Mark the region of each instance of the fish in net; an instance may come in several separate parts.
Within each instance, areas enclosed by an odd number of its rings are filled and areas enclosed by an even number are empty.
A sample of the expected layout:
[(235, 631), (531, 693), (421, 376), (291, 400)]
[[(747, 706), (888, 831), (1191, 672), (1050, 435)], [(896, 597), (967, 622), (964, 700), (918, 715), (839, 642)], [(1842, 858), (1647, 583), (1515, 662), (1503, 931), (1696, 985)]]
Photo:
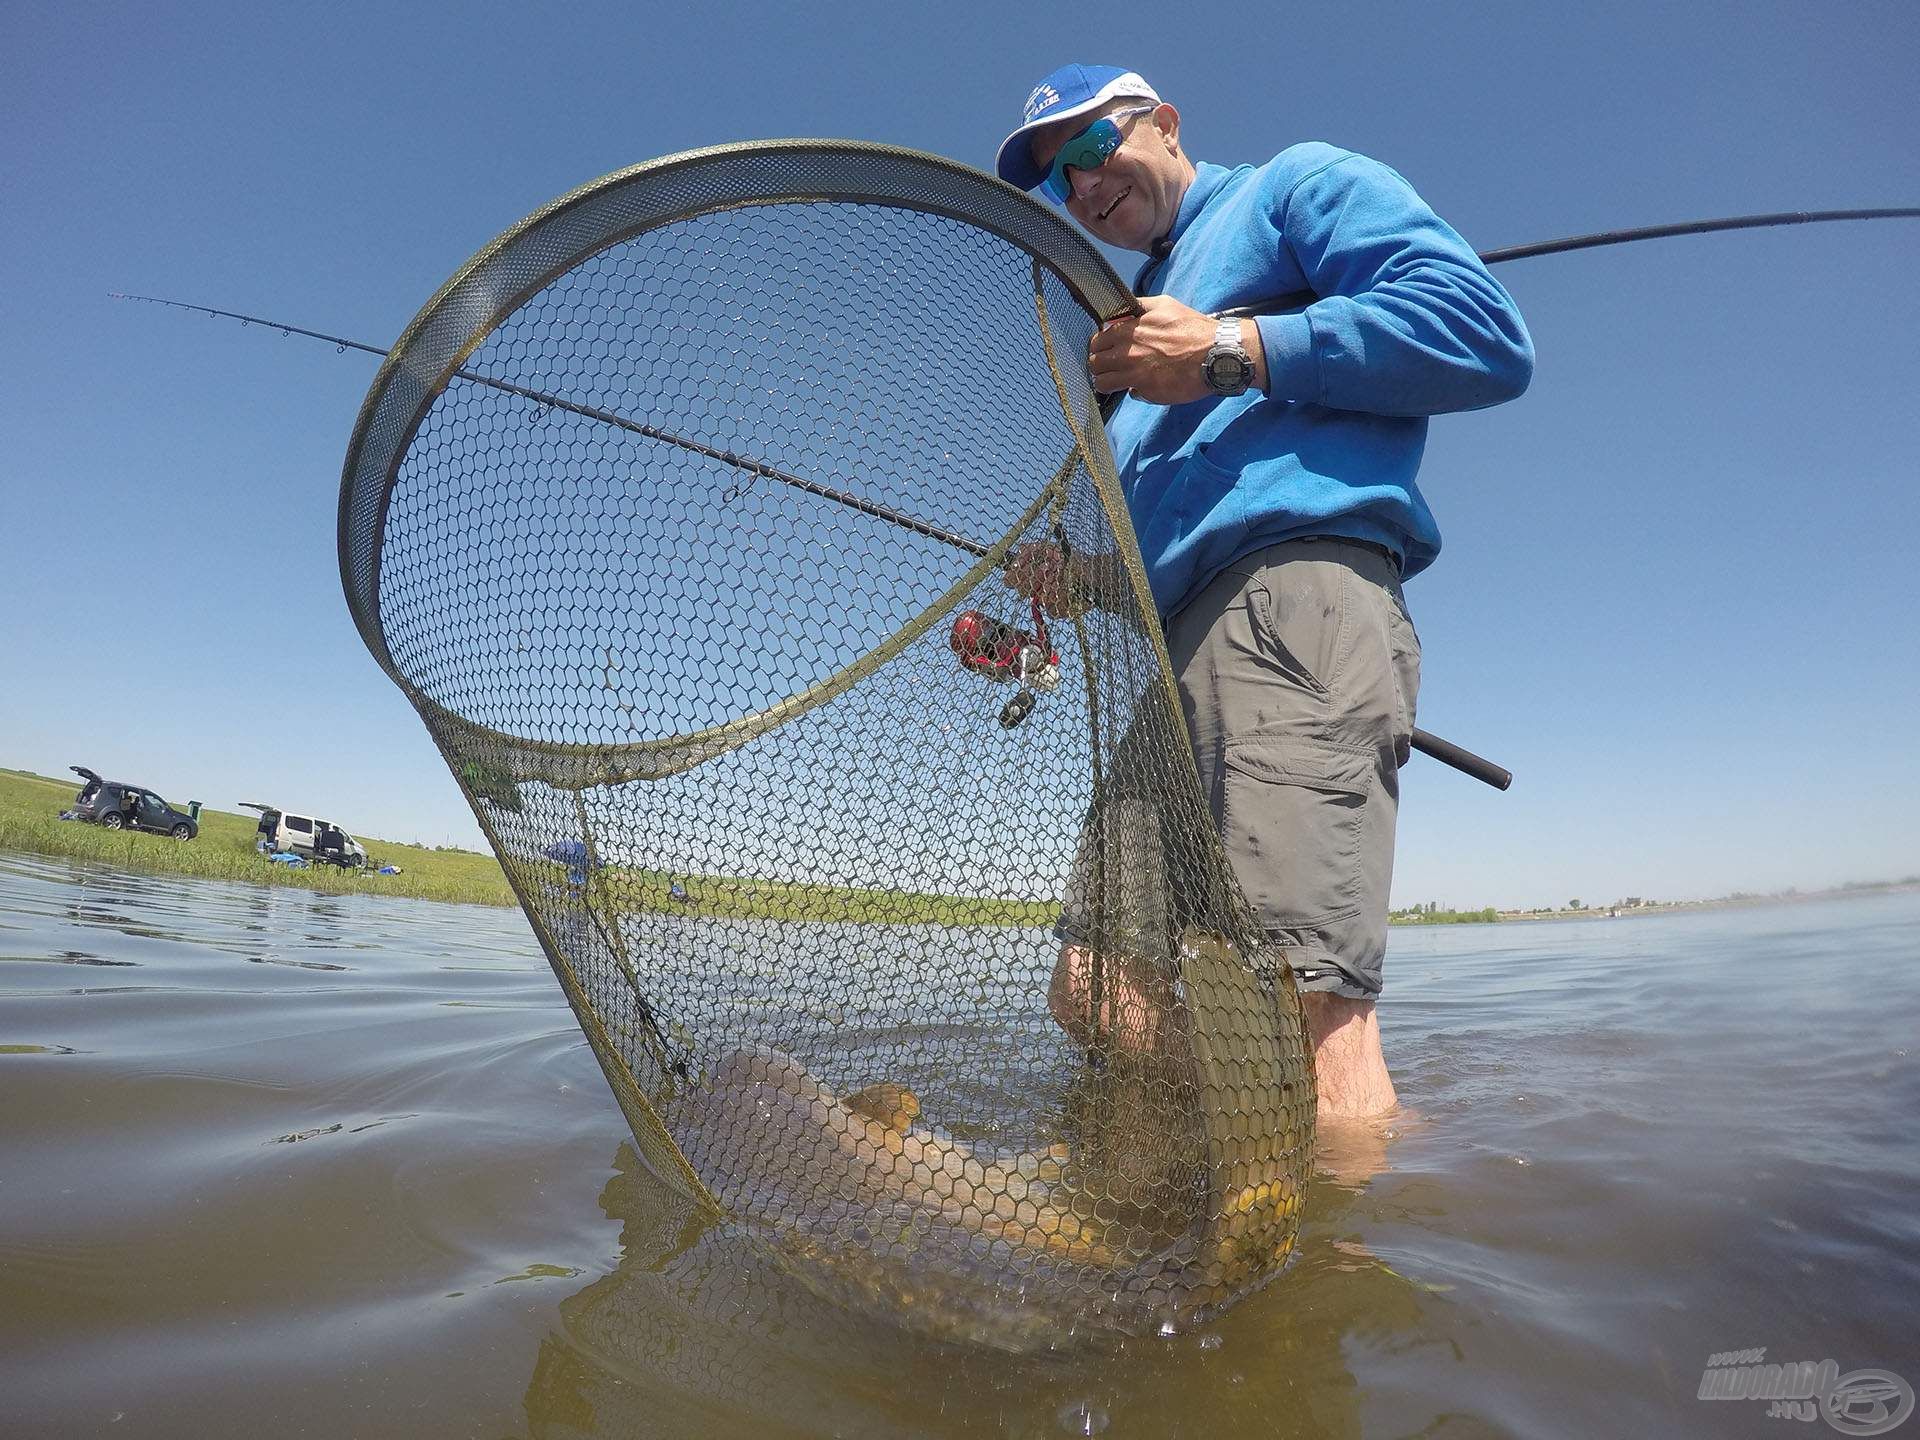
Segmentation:
[[(1054, 213), (986, 175), (927, 154), (848, 142), (789, 141), (718, 147), (643, 164), (583, 186), (503, 233), (450, 278), (404, 332), (365, 398), (345, 461), (338, 530), (343, 587), (364, 643), (422, 716), (507, 874), (650, 1166), (699, 1208), (763, 1239), (819, 1292), (961, 1337), (995, 1340), (1074, 1327), (1134, 1330), (1208, 1314), (1277, 1274), (1293, 1246), (1313, 1142), (1314, 1089), (1296, 989), (1233, 881), (1200, 793), (1170, 667), (1083, 360), (1092, 333), (1134, 302), (1097, 251)], [(1050, 611), (1008, 586), (1010, 558), (1037, 544), (1068, 556), (1074, 592)]]

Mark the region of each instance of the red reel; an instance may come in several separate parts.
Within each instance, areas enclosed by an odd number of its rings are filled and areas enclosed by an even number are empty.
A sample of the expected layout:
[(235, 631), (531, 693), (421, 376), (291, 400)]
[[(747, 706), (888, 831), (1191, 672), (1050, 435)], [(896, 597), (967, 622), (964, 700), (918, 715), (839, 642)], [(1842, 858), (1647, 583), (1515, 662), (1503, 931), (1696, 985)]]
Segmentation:
[(994, 618), (979, 610), (969, 609), (955, 616), (950, 632), (950, 645), (963, 668), (996, 681), (1007, 681), (1019, 677), (1021, 649), (1037, 643), (1035, 639), (1011, 624)]

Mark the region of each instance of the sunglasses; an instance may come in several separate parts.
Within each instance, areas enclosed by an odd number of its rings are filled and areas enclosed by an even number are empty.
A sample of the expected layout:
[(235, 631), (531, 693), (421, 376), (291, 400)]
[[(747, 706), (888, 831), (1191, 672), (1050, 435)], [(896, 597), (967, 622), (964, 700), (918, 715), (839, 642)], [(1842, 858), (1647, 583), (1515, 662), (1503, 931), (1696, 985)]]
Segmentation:
[(1119, 121), (1133, 118), (1157, 109), (1153, 104), (1118, 111), (1094, 121), (1067, 140), (1055, 155), (1048, 174), (1042, 182), (1042, 189), (1057, 202), (1065, 204), (1072, 194), (1072, 182), (1066, 172), (1068, 168), (1090, 170), (1102, 167), (1123, 144), (1124, 134)]

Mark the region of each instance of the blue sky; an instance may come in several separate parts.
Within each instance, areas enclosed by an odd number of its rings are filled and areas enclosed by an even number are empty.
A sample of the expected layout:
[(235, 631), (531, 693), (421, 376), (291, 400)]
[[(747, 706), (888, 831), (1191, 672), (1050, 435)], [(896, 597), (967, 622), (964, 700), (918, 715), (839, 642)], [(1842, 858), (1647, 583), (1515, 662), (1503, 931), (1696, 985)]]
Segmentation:
[[(309, 341), (107, 299), (123, 289), (259, 313), (385, 345), (469, 253), (530, 210), (596, 174), (675, 150), (737, 138), (829, 134), (911, 145), (985, 165), (1038, 75), (1067, 58), (1136, 65), (1183, 111), (1189, 150), (1214, 162), (1260, 161), (1297, 139), (1327, 139), (1386, 159), (1480, 248), (1605, 228), (1749, 211), (1920, 203), (1920, 104), (1912, 78), (1920, 15), (1911, 4), (1244, 7), (1232, 31), (1182, 29), (1171, 6), (763, 7), (56, 6), (13, 3), (0, 17), (0, 582), (0, 763), (55, 773), (81, 762), (209, 803), (307, 798), (367, 834), (476, 844), (478, 833), (421, 724), (363, 650), (340, 597), (333, 542), (339, 463), (374, 362)], [(1406, 771), (1396, 902), (1543, 903), (1810, 885), (1920, 871), (1920, 656), (1908, 577), (1916, 528), (1920, 224), (1899, 221), (1674, 241), (1504, 266), (1540, 351), (1534, 388), (1516, 405), (1435, 422), (1422, 481), (1446, 532), (1446, 553), (1408, 592), (1427, 652), (1421, 723), (1510, 766), (1520, 778), (1503, 796), (1423, 760)]]

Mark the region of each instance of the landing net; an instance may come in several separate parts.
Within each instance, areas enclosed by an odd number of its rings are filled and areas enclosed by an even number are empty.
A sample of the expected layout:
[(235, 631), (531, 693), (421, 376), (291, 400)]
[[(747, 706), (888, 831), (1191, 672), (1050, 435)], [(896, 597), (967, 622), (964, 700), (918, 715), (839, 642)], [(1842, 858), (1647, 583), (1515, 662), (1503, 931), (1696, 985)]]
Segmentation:
[[(1133, 300), (1096, 251), (1047, 208), (979, 173), (915, 151), (799, 140), (696, 151), (606, 176), (541, 210), (482, 250), (421, 310), (372, 384), (348, 450), (339, 512), (342, 583), (365, 644), (421, 714), (497, 853), (650, 1165), (698, 1206), (751, 1228), (833, 1296), (931, 1316), (943, 1331), (993, 1338), (1029, 1319), (1133, 1328), (1211, 1310), (1271, 1277), (1291, 1250), (1311, 1151), (1314, 1097), (1297, 996), (1285, 966), (1267, 966), (1200, 796), (1161, 636), (1084, 366), (1090, 335)], [(1074, 581), (1050, 615), (1005, 584), (1008, 558), (1036, 543), (1065, 552)]]

